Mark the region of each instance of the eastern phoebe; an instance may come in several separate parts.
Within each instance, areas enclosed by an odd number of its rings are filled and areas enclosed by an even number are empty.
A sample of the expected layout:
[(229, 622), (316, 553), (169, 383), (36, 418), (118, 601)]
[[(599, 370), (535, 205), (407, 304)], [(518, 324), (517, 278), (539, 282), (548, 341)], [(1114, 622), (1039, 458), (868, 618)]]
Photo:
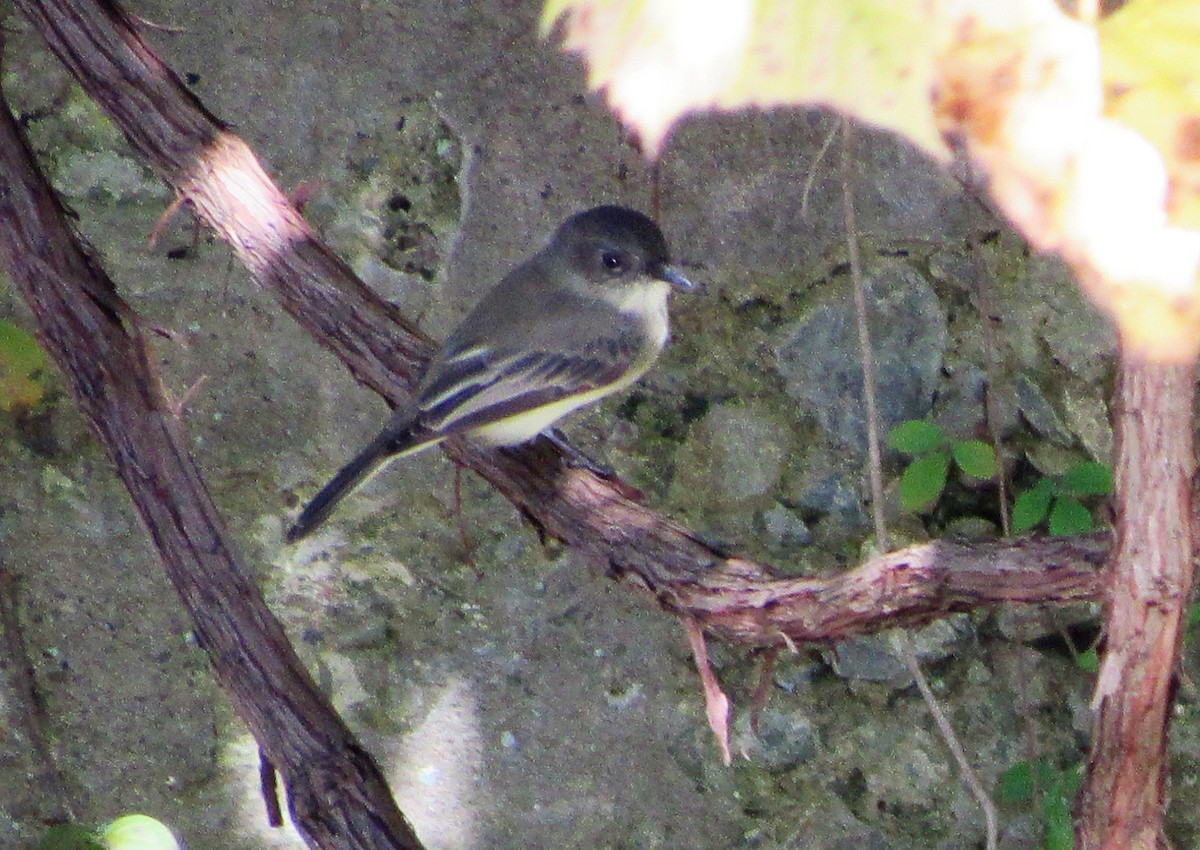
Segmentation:
[(327, 518), (339, 501), (390, 461), (460, 434), (487, 445), (508, 446), (529, 441), (567, 413), (626, 387), (646, 372), (668, 340), (668, 296), (671, 286), (689, 290), (693, 285), (669, 264), (668, 246), (658, 226), (644, 214), (618, 206), (602, 206), (568, 217), (541, 251), (509, 272), (458, 325), (429, 364), (418, 385), (413, 403), (399, 408), (383, 431), (329, 481), (304, 509), (286, 536), (293, 543), (310, 533)]

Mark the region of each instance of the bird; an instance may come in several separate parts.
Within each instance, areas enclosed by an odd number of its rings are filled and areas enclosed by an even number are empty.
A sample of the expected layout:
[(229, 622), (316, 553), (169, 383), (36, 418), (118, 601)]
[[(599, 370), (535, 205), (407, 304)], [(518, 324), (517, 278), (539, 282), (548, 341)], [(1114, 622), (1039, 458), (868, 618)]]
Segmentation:
[(530, 441), (571, 412), (629, 386), (648, 370), (669, 340), (668, 303), (671, 289), (690, 290), (695, 286), (670, 261), (668, 245), (658, 225), (643, 213), (623, 206), (604, 205), (576, 213), (563, 221), (543, 248), (502, 277), (451, 332), (424, 371), (410, 403), (400, 405), (384, 428), (309, 501), (285, 535), (288, 543), (300, 541), (326, 520), (341, 500), (392, 461), (460, 435), (488, 446), (513, 446)]

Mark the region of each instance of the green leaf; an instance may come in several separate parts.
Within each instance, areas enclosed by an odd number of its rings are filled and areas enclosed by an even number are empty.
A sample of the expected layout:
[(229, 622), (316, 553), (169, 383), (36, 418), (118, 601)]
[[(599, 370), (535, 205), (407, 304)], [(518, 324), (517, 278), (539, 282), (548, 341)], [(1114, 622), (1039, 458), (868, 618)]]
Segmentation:
[[(1047, 516), (1053, 496), (1050, 486), (1036, 486), (1018, 495), (1013, 505), (1012, 518), (1012, 528), (1015, 533), (1024, 533), (1038, 526)], [(1047, 479), (1041, 479), (1038, 484), (1049, 483)]]
[(1074, 833), (1070, 800), (1055, 788), (1043, 796), (1042, 807), (1043, 829), (1043, 850), (1074, 850)]
[(992, 446), (980, 440), (966, 440), (953, 443), (951, 449), (954, 459), (960, 470), (970, 476), (980, 479), (992, 479), (997, 473), (997, 462), (995, 453)]
[(1200, 623), (1200, 603), (1192, 603), (1187, 610), (1187, 626), (1190, 627)]
[(46, 361), (45, 353), (32, 335), (10, 321), (0, 319), (0, 409), (11, 410), (15, 407), (29, 408), (39, 402), (44, 392), (43, 373)]
[(1056, 499), (1048, 520), (1048, 531), (1054, 535), (1063, 535), (1078, 534), (1093, 530), (1094, 525), (1090, 511), (1076, 498), (1069, 496), (1061, 496)]
[(1100, 663), (1098, 654), (1096, 650), (1093, 648), (1085, 651), (1078, 656), (1077, 661), (1077, 666), (1083, 671), (1092, 674), (1098, 673)]
[(1063, 796), (1069, 800), (1073, 800), (1082, 784), (1084, 773), (1084, 764), (1080, 762), (1072, 765), (1065, 769), (1061, 774), (1061, 792)]
[(1074, 464), (1062, 477), (1060, 483), (1061, 487), (1060, 491), (1077, 496), (1104, 495), (1111, 493), (1113, 484), (1112, 473), (1111, 469), (1105, 464), (1090, 461)]
[(143, 814), (129, 814), (116, 819), (101, 831), (101, 841), (108, 850), (180, 850), (180, 846), (171, 830), (158, 820)]
[(935, 424), (922, 420), (907, 420), (894, 427), (888, 435), (888, 446), (893, 449), (911, 455), (922, 455), (941, 447), (945, 442), (945, 437), (941, 429)]
[(1026, 803), (1032, 800), (1033, 793), (1032, 770), (1029, 761), (1019, 761), (1002, 773), (999, 779), (998, 795), (1002, 803), (1017, 804)]
[(1082, 781), (1083, 764), (1076, 764), (1064, 769), (1057, 769), (1044, 760), (1039, 760), (1039, 768), (1045, 768), (1045, 773), (1039, 772), (1039, 777), (1046, 791), (1042, 798), (1043, 850), (1072, 850), (1074, 843), (1074, 834), (1071, 810), (1073, 800)]
[(50, 827), (37, 845), (37, 850), (105, 850), (94, 834), (76, 824), (63, 824)]
[(919, 511), (931, 505), (940, 495), (945, 486), (949, 465), (949, 456), (939, 451), (916, 458), (904, 472), (900, 483), (899, 492), (902, 509), (910, 511)]

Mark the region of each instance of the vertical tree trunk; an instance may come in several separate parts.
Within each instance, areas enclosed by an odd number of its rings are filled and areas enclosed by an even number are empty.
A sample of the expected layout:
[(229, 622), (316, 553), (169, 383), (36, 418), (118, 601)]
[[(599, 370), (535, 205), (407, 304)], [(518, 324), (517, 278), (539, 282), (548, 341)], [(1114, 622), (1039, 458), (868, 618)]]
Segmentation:
[(1087, 779), (1079, 795), (1076, 845), (1085, 850), (1149, 850), (1158, 846), (1166, 803), (1166, 746), (1179, 646), (1193, 574), (1193, 542), (1190, 524), (1190, 480), (1194, 469), (1193, 434), (1194, 364), (1152, 363), (1123, 353), (1119, 368), (1116, 405), (1117, 449), (1115, 467), (1117, 538), (1110, 565), (1111, 590), (1106, 633), (1106, 652), (1097, 683), (1093, 704), (1096, 710)]

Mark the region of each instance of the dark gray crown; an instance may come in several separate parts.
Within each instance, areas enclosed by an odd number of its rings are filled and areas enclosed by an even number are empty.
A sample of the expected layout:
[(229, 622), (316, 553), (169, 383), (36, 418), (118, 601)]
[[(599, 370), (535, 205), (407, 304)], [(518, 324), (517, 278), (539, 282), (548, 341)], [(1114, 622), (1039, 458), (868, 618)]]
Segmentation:
[(572, 215), (562, 223), (555, 234), (554, 241), (572, 242), (578, 240), (595, 241), (608, 240), (637, 250), (646, 261), (664, 263), (669, 260), (669, 251), (664, 235), (652, 219), (638, 211), (617, 205), (603, 205)]

